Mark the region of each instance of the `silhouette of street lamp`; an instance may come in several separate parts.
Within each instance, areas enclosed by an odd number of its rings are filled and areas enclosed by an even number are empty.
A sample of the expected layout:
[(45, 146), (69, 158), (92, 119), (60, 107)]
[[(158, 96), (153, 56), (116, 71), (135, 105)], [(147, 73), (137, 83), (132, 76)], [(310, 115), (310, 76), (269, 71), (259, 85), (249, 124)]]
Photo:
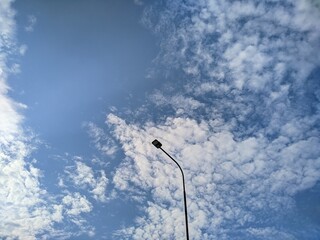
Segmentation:
[(185, 184), (184, 174), (182, 169), (176, 160), (172, 157), (163, 149), (162, 150), (162, 145), (156, 138), (152, 143), (156, 148), (160, 148), (169, 158), (175, 162), (175, 163), (179, 168), (182, 174), (183, 185), (184, 203), (185, 216), (186, 232), (186, 236), (187, 240), (189, 240), (188, 220), (187, 209), (186, 195)]

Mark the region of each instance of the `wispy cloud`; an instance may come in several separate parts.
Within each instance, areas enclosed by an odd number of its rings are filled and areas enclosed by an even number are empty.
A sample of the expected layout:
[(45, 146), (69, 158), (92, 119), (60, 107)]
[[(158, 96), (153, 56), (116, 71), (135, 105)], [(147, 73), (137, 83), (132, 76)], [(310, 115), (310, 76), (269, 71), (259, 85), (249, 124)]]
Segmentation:
[(117, 147), (112, 137), (107, 135), (102, 128), (100, 128), (95, 124), (91, 122), (89, 122), (83, 124), (85, 128), (87, 128), (88, 133), (91, 138), (94, 145), (96, 149), (100, 151), (103, 154), (108, 156), (112, 156), (116, 153), (117, 149)]
[[(320, 14), (311, 1), (284, 1), (277, 3), (270, 1), (213, 1), (170, 1), (163, 6), (155, 5), (145, 10), (144, 23), (152, 29), (161, 42), (161, 51), (156, 61), (168, 69), (182, 69), (187, 80), (181, 81), (172, 95), (157, 90), (150, 98), (157, 107), (149, 106), (149, 114), (167, 113), (166, 119), (128, 122), (110, 113), (107, 118), (107, 123), (114, 127), (114, 135), (121, 142), (123, 150), (127, 157), (114, 174), (114, 184), (121, 191), (132, 189), (151, 191), (154, 201), (145, 203), (144, 217), (138, 218), (135, 226), (126, 228), (117, 233), (137, 239), (149, 239), (158, 236), (176, 239), (183, 237), (183, 224), (181, 177), (173, 165), (150, 144), (155, 137), (161, 140), (165, 148), (180, 161), (186, 173), (191, 235), (196, 239), (228, 239), (236, 237), (243, 238), (279, 238), (295, 239), (306, 238), (315, 239), (315, 232), (307, 229), (315, 229), (318, 235), (320, 230), (314, 225), (297, 221), (289, 224), (287, 218), (296, 218), (294, 197), (297, 193), (312, 187), (320, 179), (319, 92), (316, 72), (319, 68)], [(174, 111), (161, 111), (165, 107)], [(189, 110), (177, 112), (178, 108)]]
[(134, 4), (135, 4), (140, 6), (144, 4), (142, 0), (134, 0)]
[(103, 202), (106, 201), (106, 190), (108, 182), (108, 180), (104, 171), (100, 170), (98, 175), (101, 175), (99, 176), (95, 176), (94, 170), (90, 167), (84, 163), (79, 161), (76, 161), (75, 166), (70, 166), (66, 168), (66, 172), (68, 176), (71, 180), (77, 187), (81, 187), (85, 189), (88, 189), (89, 191), (95, 199)]
[(169, 105), (171, 107), (175, 110), (177, 115), (178, 114), (193, 113), (194, 111), (195, 110), (205, 106), (204, 104), (198, 101), (191, 97), (185, 96), (181, 94), (177, 94), (172, 96), (164, 95), (161, 91), (157, 91), (150, 96), (150, 99), (156, 106), (160, 107), (160, 106), (164, 107)]
[(33, 15), (29, 15), (27, 21), (27, 26), (25, 27), (25, 31), (29, 32), (33, 32), (34, 30), (34, 28), (37, 22), (37, 18)]

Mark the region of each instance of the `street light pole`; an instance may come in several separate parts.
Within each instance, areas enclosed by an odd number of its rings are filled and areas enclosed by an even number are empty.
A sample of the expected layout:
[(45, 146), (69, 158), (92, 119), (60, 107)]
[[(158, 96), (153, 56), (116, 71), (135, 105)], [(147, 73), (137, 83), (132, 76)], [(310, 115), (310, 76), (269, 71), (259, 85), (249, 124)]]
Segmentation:
[(186, 193), (185, 186), (185, 182), (184, 173), (182, 169), (176, 160), (172, 157), (163, 149), (162, 150), (162, 145), (156, 138), (152, 143), (156, 148), (160, 148), (170, 159), (174, 161), (177, 166), (178, 166), (180, 170), (182, 175), (183, 185), (184, 203), (185, 216), (186, 234), (186, 239), (189, 240), (189, 236), (188, 221), (187, 206)]

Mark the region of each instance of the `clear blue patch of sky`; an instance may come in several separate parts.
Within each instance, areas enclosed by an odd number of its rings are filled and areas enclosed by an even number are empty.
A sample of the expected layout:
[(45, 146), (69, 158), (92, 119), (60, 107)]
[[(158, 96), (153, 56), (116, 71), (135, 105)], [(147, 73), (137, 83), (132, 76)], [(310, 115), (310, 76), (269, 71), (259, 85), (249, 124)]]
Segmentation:
[[(12, 94), (14, 98), (28, 105), (26, 113), (26, 125), (30, 126), (54, 148), (79, 154), (83, 154), (82, 150), (87, 148), (86, 132), (81, 128), (84, 121), (103, 122), (108, 107), (113, 106), (121, 107), (142, 96), (157, 84), (154, 80), (146, 79), (147, 71), (159, 50), (151, 33), (140, 24), (142, 9), (131, 1), (109, 1), (95, 0), (90, 2), (82, 0), (76, 2), (70, 1), (49, 1), (27, 0), (25, 1), (17, 1), (14, 6), (17, 10), (18, 34), (19, 42), (28, 46), (27, 54), (21, 58), (21, 73), (13, 78), (10, 84), (14, 90)], [(24, 30), (29, 15), (34, 15), (37, 19), (33, 32), (28, 32)]]

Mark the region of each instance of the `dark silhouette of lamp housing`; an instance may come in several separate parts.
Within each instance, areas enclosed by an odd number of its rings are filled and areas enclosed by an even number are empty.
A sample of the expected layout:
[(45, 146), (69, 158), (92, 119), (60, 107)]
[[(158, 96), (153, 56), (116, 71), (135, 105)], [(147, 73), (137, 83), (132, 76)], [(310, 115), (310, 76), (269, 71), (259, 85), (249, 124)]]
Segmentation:
[(151, 143), (157, 148), (161, 148), (162, 144), (157, 140), (156, 139)]
[(185, 219), (186, 235), (186, 239), (189, 240), (189, 233), (188, 222), (187, 205), (186, 193), (185, 184), (184, 174), (182, 169), (181, 167), (176, 160), (163, 149), (162, 148), (161, 149), (162, 145), (156, 138), (152, 143), (156, 148), (159, 148), (178, 166), (180, 170), (182, 175), (183, 191), (184, 201)]

